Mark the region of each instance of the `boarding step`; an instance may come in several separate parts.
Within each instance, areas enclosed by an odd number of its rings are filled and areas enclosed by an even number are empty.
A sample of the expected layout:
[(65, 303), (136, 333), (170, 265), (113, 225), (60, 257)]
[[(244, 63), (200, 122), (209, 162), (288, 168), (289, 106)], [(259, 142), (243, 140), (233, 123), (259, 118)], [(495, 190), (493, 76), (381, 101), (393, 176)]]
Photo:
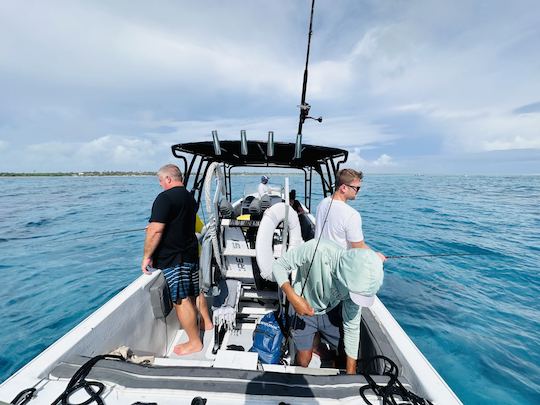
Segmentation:
[(249, 227), (258, 228), (260, 225), (260, 221), (256, 220), (248, 220), (228, 219), (224, 219), (220, 222), (222, 226), (233, 227)]
[[(232, 256), (249, 257), (256, 258), (256, 250), (248, 248), (240, 247), (235, 247), (233, 242), (233, 246), (226, 247), (223, 251), (223, 256)], [(282, 244), (275, 244), (273, 250), (274, 250), (273, 254), (274, 258), (278, 258), (282, 256), (281, 251)]]
[[(242, 248), (226, 247), (223, 251), (223, 256), (235, 256), (250, 257), (255, 258), (256, 256), (256, 249)], [(274, 258), (276, 258), (280, 257), (280, 253), (278, 249), (274, 249)]]
[(248, 306), (242, 305), (241, 301), (240, 306), (238, 313), (242, 315), (254, 315), (258, 316), (260, 315), (264, 315), (275, 310), (277, 306), (268, 304), (269, 305), (263, 305), (255, 307), (253, 306)]
[(278, 300), (279, 298), (277, 292), (278, 291), (262, 291), (252, 288), (246, 289), (248, 288), (243, 288), (242, 291), (241, 298), (243, 299), (247, 299), (270, 300)]
[[(221, 221), (221, 225), (225, 227), (229, 227), (232, 228), (236, 227), (249, 228), (257, 228), (261, 225), (260, 224), (261, 221), (257, 220), (248, 220), (228, 219), (222, 219)], [(282, 229), (283, 227), (283, 223), (280, 223), (277, 227), (276, 229)]]

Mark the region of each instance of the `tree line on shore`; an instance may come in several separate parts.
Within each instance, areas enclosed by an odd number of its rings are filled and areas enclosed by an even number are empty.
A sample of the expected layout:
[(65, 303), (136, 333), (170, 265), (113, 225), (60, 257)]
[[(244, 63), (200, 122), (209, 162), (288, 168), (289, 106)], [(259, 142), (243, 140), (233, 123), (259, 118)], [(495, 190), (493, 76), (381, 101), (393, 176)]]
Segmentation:
[(141, 172), (137, 171), (85, 171), (83, 172), (44, 172), (40, 173), (36, 172), (29, 173), (15, 172), (0, 172), (0, 177), (29, 177), (40, 176), (44, 177), (57, 176), (143, 176), (154, 175), (157, 173), (153, 172), (145, 171)]

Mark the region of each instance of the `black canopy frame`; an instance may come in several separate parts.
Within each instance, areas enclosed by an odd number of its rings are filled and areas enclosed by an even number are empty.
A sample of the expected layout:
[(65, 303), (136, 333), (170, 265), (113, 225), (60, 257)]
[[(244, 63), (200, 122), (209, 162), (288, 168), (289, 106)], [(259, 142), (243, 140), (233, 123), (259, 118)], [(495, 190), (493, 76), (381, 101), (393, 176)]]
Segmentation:
[(238, 167), (268, 167), (300, 170), (304, 173), (305, 197), (305, 205), (311, 211), (312, 183), (314, 172), (320, 175), (324, 198), (333, 192), (337, 173), (341, 164), (347, 162), (348, 154), (346, 150), (337, 148), (302, 144), (301, 159), (294, 159), (295, 144), (275, 142), (273, 156), (267, 156), (267, 143), (262, 141), (247, 141), (247, 154), (241, 154), (241, 141), (219, 141), (220, 153), (216, 154), (213, 141), (204, 141), (172, 145), (171, 149), (174, 156), (182, 160), (184, 165), (185, 188), (190, 189), (198, 204), (200, 203), (204, 181), (209, 165), (213, 162), (221, 162), (225, 179), (227, 199), (231, 200), (232, 196), (231, 169)]

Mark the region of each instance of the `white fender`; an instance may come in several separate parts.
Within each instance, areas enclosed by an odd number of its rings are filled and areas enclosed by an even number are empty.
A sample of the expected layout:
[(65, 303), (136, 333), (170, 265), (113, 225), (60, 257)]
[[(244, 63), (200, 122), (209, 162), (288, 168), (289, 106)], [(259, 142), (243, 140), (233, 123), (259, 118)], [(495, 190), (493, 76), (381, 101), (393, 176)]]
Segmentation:
[[(277, 203), (266, 210), (260, 223), (257, 233), (255, 249), (256, 249), (256, 258), (258, 266), (260, 270), (261, 277), (267, 280), (274, 281), (274, 277), (272, 273), (272, 267), (274, 260), (273, 241), (274, 233), (278, 225), (284, 221), (286, 209), (286, 203)], [(288, 216), (289, 248), (293, 248), (303, 243), (298, 215), (293, 208), (289, 206)]]

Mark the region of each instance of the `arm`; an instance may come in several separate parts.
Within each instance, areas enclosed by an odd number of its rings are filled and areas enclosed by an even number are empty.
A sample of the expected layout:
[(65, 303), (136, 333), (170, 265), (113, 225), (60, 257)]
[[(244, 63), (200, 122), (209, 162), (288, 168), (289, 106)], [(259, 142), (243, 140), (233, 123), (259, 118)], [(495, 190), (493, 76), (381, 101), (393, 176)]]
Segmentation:
[(370, 249), (370, 247), (366, 244), (364, 240), (357, 242), (350, 242), (351, 248), (361, 248)]
[[(351, 248), (358, 248), (371, 249), (363, 240), (359, 242), (350, 242)], [(384, 263), (386, 260), (386, 256), (380, 252), (375, 252)]]
[(146, 233), (144, 247), (144, 252), (141, 267), (142, 272), (145, 273), (150, 274), (145, 268), (152, 265), (152, 255), (159, 244), (165, 227), (165, 224), (157, 222), (150, 222), (146, 229)]
[(285, 253), (283, 256), (274, 261), (272, 268), (273, 275), (277, 283), (282, 289), (289, 301), (293, 306), (298, 315), (307, 315), (311, 316), (314, 314), (314, 310), (308, 302), (302, 297), (297, 294), (289, 281), (289, 275), (293, 268), (298, 268), (303, 262), (303, 254), (306, 244)]
[(294, 308), (297, 314), (303, 316), (305, 315), (310, 316), (314, 316), (314, 310), (305, 299), (297, 294), (296, 293), (290, 283), (287, 280), (281, 287), (287, 298), (291, 304)]

